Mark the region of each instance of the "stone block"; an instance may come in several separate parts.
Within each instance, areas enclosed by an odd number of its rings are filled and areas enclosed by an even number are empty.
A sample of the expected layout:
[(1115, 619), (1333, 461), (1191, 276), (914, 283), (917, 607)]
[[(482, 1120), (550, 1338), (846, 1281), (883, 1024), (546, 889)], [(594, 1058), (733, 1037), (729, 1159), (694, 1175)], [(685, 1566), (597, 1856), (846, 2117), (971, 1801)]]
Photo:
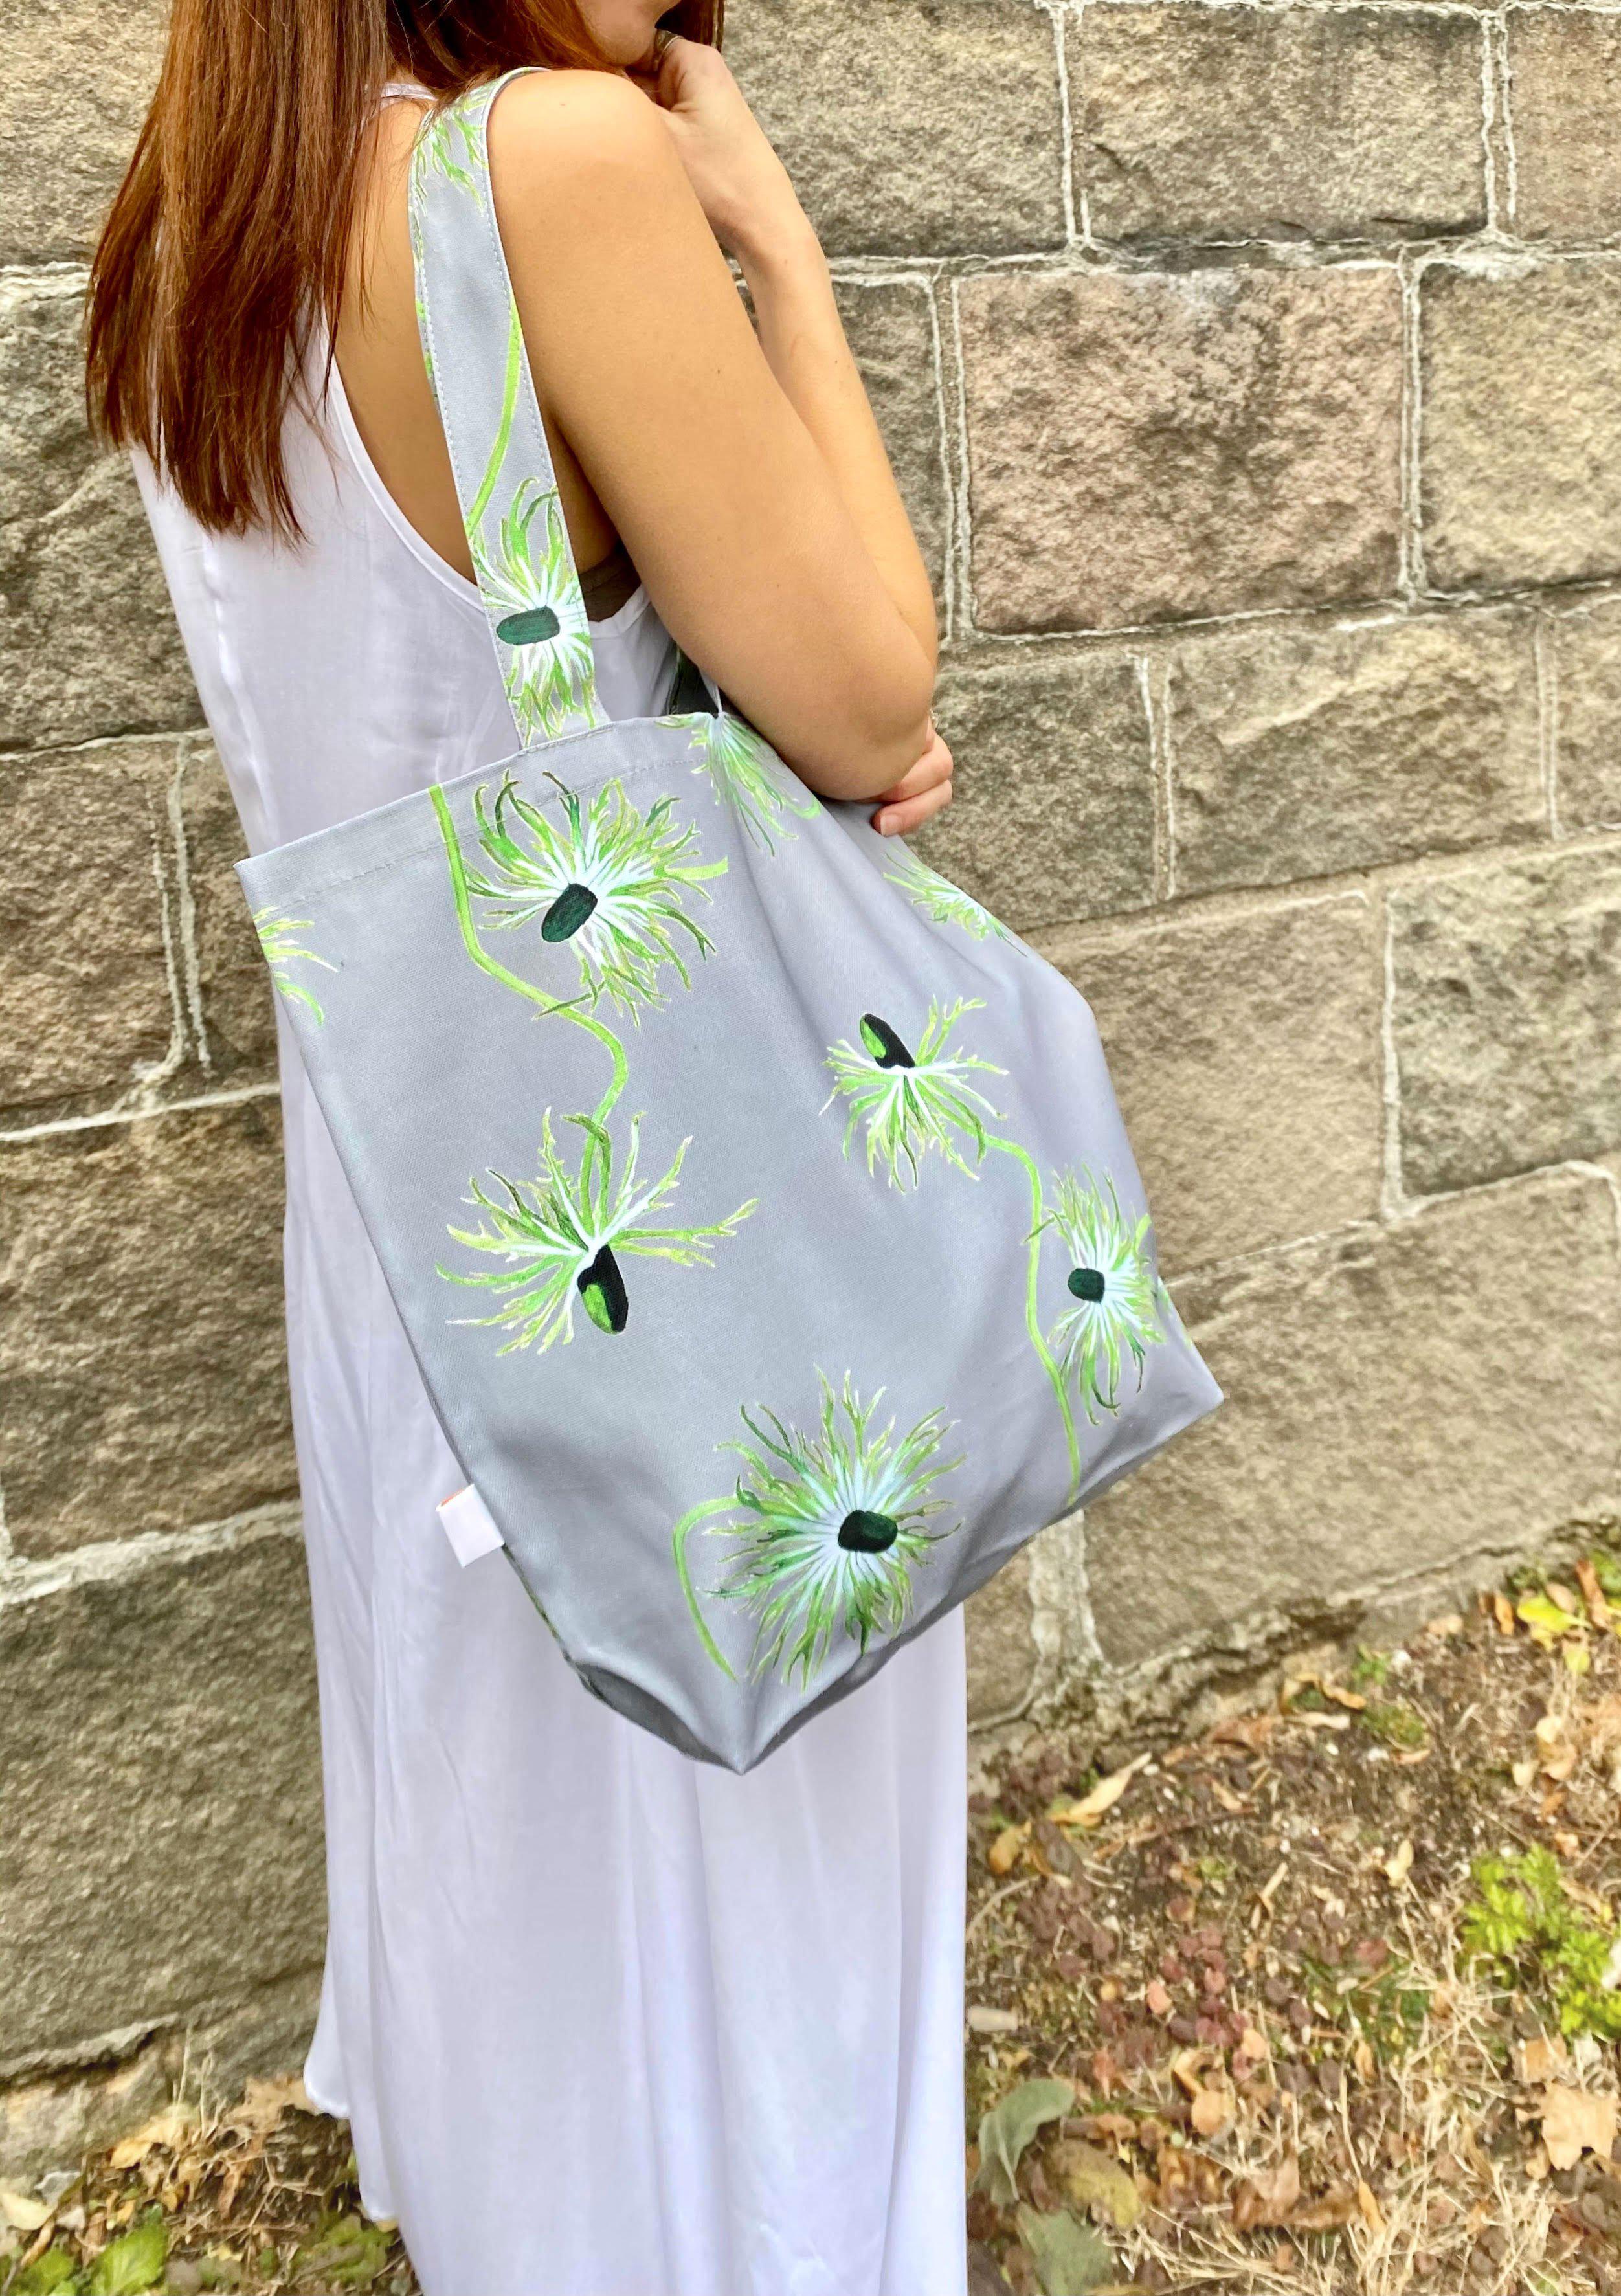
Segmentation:
[(1529, 619), (1520, 615), (1491, 614), (1289, 629), (1252, 625), (1186, 644), (1172, 659), (1170, 714), (1175, 890), (1182, 894), (1333, 873), (1479, 843), (1536, 834), (1545, 827), (1536, 671)]
[(726, 20), (726, 54), (831, 254), (1013, 252), (1062, 244), (1062, 113), (1052, 23), (1027, 0), (864, 0), (854, 9), (837, 0), (732, 0)]
[(836, 288), (839, 309), (939, 603), (943, 606), (950, 510), (940, 420), (939, 362), (929, 290), (912, 281), (840, 282)]
[(1401, 312), (1395, 271), (1372, 265), (1305, 270), (1205, 270), (1173, 275), (989, 274), (965, 280), (960, 291), (974, 528), (973, 586), (979, 625), (994, 631), (1119, 628), (1178, 618), (1379, 596), (1393, 590), (1398, 566)]
[(208, 1070), (214, 1081), (236, 1083), (275, 1074), (276, 1040), (273, 994), (266, 968), (233, 865), (247, 851), (242, 828), (224, 774), (211, 743), (201, 741), (185, 745), (181, 786), (181, 809), (192, 910), (192, 933)]
[(1599, 239), (1621, 234), (1621, 147), (1615, 134), (1615, 90), (1621, 82), (1621, 17), (1598, 11), (1516, 6), (1507, 15), (1516, 171), (1514, 228), (1521, 236)]
[(1029, 1552), (1027, 1547), (1017, 1554), (966, 1602), (965, 1610), (968, 1675), (968, 1710), (970, 1726), (981, 1726), (1017, 1712), (1027, 1701), (1034, 1681), (1037, 1655), (1033, 1632)]
[(1202, 1641), (1241, 1649), (1244, 1621), (1278, 1614), (1302, 1631), (1354, 1619), (1361, 1600), (1485, 1554), (1522, 1557), (1571, 1522), (1617, 1513), (1617, 1451), (1621, 1440), (1621, 1268), (1614, 1199), (1602, 1179), (1563, 1174), (1453, 1199), (1388, 1227), (1362, 1226), (1179, 1285), (1178, 1306), (1226, 1394), (1224, 1408), (1087, 1511), (1090, 1574), (1099, 1637), (1110, 1661), (1126, 1666)]
[(220, 1549), (168, 1551), (0, 1607), (0, 1774), (5, 1778), (6, 1823), (0, 1842), (0, 2059), (64, 2053), (137, 2022), (161, 2023), (200, 2001), (239, 1999), (251, 1988), (308, 1967), (322, 1953), (324, 1903), (315, 1692), (303, 1552), (296, 1538), (272, 1533)]
[(194, 725), (201, 714), (143, 508), (126, 458), (102, 453), (92, 442), (84, 418), (80, 290), (70, 274), (0, 277), (0, 748), (33, 747)]
[(0, 1144), (0, 1446), (6, 1457), (7, 1525), (19, 1553), (42, 1555), (89, 1540), (211, 1521), (291, 1493), (296, 1480), (290, 1434), (281, 1288), (282, 1177), (275, 1104), (268, 1098), (49, 1133)]
[(1093, 232), (1104, 240), (1389, 241), (1478, 229), (1486, 221), (1479, 28), (1472, 17), (1396, 8), (1287, 9), (1182, 4), (1096, 5), (1072, 20), (1068, 35), (1077, 180), (1085, 185)]
[(169, 840), (164, 799), (176, 763), (173, 742), (134, 740), (69, 753), (14, 755), (0, 765), (0, 849), (7, 857), (0, 884), (0, 1111), (12, 1128), (85, 1106), (115, 1102), (164, 1061), (176, 1027), (167, 955), (165, 901)]
[(1383, 1118), (1379, 1055), (1379, 970), (1372, 909), (1362, 894), (1350, 893), (1248, 910), (1041, 934), (1036, 943), (1092, 1003), (1157, 1225), (1163, 1266), (1171, 1273), (1337, 1227), (1372, 1213), (1378, 1204)]
[(6, 67), (0, 91), (0, 264), (78, 258), (89, 253), (129, 159), (159, 71), (168, 13), (159, 0), (29, 0), (25, 7), (5, 9)]
[(1621, 568), (1621, 258), (1597, 257), (1529, 264), (1508, 259), (1469, 266), (1442, 261), (1425, 269), (1420, 278), (1421, 344), (1420, 497), (1427, 578), (1443, 591), (1560, 582), (1609, 575)]
[(1152, 900), (1154, 886), (1154, 795), (1149, 727), (1137, 662), (1095, 653), (1072, 655), (1042, 648), (947, 658), (937, 694), (934, 714), (956, 760), (954, 804), (913, 840), (922, 856), (1018, 931), (1140, 907)]
[(1415, 1194), (1440, 1192), (1574, 1158), (1597, 1156), (1621, 1144), (1621, 844), (1501, 861), (1390, 891), (1392, 1032), (1399, 1092), (1401, 1166), (1404, 1185)]
[(1621, 600), (1558, 618), (1549, 630), (1557, 678), (1556, 783), (1558, 815), (1562, 830), (1621, 827)]

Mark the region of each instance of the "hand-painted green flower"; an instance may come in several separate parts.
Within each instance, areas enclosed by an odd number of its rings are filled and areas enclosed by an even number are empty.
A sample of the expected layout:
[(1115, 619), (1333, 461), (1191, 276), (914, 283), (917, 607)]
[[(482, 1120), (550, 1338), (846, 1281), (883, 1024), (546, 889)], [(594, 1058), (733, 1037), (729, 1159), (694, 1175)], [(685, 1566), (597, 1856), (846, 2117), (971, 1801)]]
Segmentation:
[(884, 873), (888, 881), (905, 890), (916, 906), (937, 923), (956, 925), (978, 940), (993, 937), (1011, 940), (1012, 935), (987, 908), (928, 865), (909, 848), (896, 841), (893, 850), (893, 865)]
[(713, 945), (684, 910), (688, 897), (726, 871), (725, 860), (706, 865), (698, 857), (696, 830), (672, 820), (674, 800), (659, 797), (643, 816), (628, 800), (619, 782), (610, 782), (585, 802), (560, 783), (561, 818), (529, 801), (509, 773), (490, 807), (484, 789), (475, 792), (474, 810), (488, 871), (467, 873), (468, 891), (490, 906), (496, 927), (519, 927), (538, 918), (544, 942), (574, 945), (583, 987), (593, 1006), (604, 996), (639, 1019), (641, 1008), (663, 1002), (659, 972), (667, 965), (690, 988), (687, 955), (708, 955)]
[(469, 1201), (487, 1217), (478, 1229), (449, 1228), (454, 1242), (501, 1260), (502, 1266), (471, 1275), (439, 1267), (446, 1281), (508, 1294), (490, 1316), (457, 1320), (513, 1330), (501, 1354), (538, 1344), (542, 1351), (573, 1336), (573, 1308), (577, 1299), (594, 1326), (606, 1334), (622, 1334), (630, 1320), (630, 1300), (619, 1261), (629, 1257), (656, 1258), (685, 1267), (711, 1265), (713, 1242), (731, 1236), (757, 1206), (751, 1199), (721, 1222), (691, 1228), (651, 1225), (650, 1219), (676, 1187), (689, 1141), (684, 1141), (661, 1179), (637, 1188), (640, 1117), (631, 1122), (622, 1178), (614, 1181), (615, 1148), (606, 1126), (581, 1114), (567, 1119), (585, 1136), (578, 1175), (569, 1172), (558, 1152), (549, 1111), (544, 1120), (539, 1177), (520, 1184), (494, 1171), (488, 1176), (505, 1194), (503, 1201), (474, 1177)]
[(744, 1464), (732, 1494), (690, 1510), (674, 1533), (676, 1566), (704, 1646), (726, 1672), (731, 1672), (703, 1618), (686, 1559), (686, 1543), (697, 1524), (739, 1545), (712, 1597), (741, 1604), (757, 1620), (750, 1671), (781, 1670), (807, 1685), (840, 1633), (864, 1652), (874, 1637), (899, 1630), (913, 1606), (913, 1572), (956, 1528), (927, 1528), (946, 1503), (931, 1496), (933, 1485), (962, 1462), (937, 1457), (946, 1423), (936, 1410), (896, 1440), (894, 1422), (875, 1425), (882, 1389), (864, 1403), (847, 1374), (839, 1394), (823, 1376), (819, 1423), (811, 1432), (788, 1425), (764, 1407), (741, 1414), (752, 1440), (726, 1445)]
[(843, 1040), (831, 1047), (826, 1061), (836, 1079), (828, 1103), (843, 1097), (850, 1111), (843, 1143), (847, 1152), (858, 1124), (865, 1120), (869, 1171), (884, 1165), (893, 1186), (916, 1185), (921, 1159), (932, 1147), (958, 1169), (978, 1177), (958, 1146), (961, 1140), (972, 1147), (975, 1166), (983, 1159), (988, 1141), (983, 1118), (998, 1112), (966, 1078), (970, 1072), (1004, 1073), (987, 1062), (947, 1049), (950, 1032), (963, 1012), (980, 1009), (978, 1000), (960, 1000), (946, 1010), (932, 1001), (914, 1052), (888, 1021), (869, 1012), (860, 1021), (861, 1050)]
[(1060, 1239), (1070, 1263), (1065, 1287), (1077, 1304), (1059, 1319), (1047, 1341), (1066, 1379), (1072, 1382), (1089, 1419), (1096, 1419), (1094, 1405), (1111, 1414), (1119, 1408), (1118, 1386), (1126, 1362), (1134, 1363), (1140, 1385), (1148, 1346), (1166, 1337), (1160, 1319), (1158, 1281), (1152, 1260), (1150, 1221), (1145, 1213), (1134, 1222), (1122, 1213), (1111, 1179), (1097, 1185), (1086, 1176), (1062, 1175), (1056, 1181), (1053, 1209), (1045, 1223)]
[(306, 1006), (318, 1026), (324, 1022), (323, 1008), (308, 988), (292, 979), (287, 968), (293, 963), (311, 964), (334, 972), (338, 967), (297, 942), (292, 936), (309, 928), (312, 920), (286, 918), (272, 905), (252, 913), (252, 922), (271, 972), (274, 986), (285, 998)]
[(703, 761), (694, 771), (707, 775), (717, 800), (734, 815), (751, 840), (768, 854), (774, 853), (777, 839), (789, 840), (794, 835), (782, 817), (788, 812), (809, 820), (820, 811), (818, 801), (748, 722), (731, 711), (707, 717), (693, 734), (692, 748), (702, 752)]
[(470, 546), (486, 603), (499, 613), (495, 633), (512, 651), (502, 672), (515, 720), (525, 742), (555, 738), (573, 726), (602, 722), (595, 701), (593, 655), (587, 616), (570, 557), (559, 496), (532, 478), (521, 482), (491, 537), (483, 521), (470, 526)]

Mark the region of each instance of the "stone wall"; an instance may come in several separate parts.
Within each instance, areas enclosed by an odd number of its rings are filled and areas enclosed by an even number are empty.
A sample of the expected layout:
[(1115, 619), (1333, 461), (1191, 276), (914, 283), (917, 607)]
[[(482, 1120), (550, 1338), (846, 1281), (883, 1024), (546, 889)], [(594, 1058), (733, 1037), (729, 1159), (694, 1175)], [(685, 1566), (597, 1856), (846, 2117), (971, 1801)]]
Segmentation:
[[(1197, 4), (1177, 0), (733, 0), (733, 55), (817, 219), (937, 583), (949, 642), (938, 713), (959, 753), (961, 800), (927, 849), (1081, 985), (1100, 1014), (1183, 1313), (1230, 1395), (1225, 1412), (1089, 1513), (1049, 1533), (972, 1605), (975, 1715), (987, 1729), (1068, 1701), (1116, 1718), (1165, 1706), (1305, 1636), (1370, 1630), (1617, 1509), (1621, 1374), (1621, 10), (1562, 5)], [(85, 258), (156, 67), (158, 0), (31, 0), (10, 24), (0, 108), (0, 2159), (20, 2175), (144, 2107), (190, 2051), (221, 2079), (288, 2055), (308, 2010), (322, 1934), (315, 1718), (279, 1329), (276, 1113), (266, 995), (230, 869), (237, 838), (126, 471), (93, 455), (79, 416), (77, 328)]]

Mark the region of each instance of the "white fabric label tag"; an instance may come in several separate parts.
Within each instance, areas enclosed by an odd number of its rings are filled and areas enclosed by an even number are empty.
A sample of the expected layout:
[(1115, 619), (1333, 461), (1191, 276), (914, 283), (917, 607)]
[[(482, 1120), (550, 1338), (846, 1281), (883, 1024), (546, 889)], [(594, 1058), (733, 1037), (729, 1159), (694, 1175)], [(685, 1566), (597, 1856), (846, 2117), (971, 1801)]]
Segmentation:
[(463, 1568), (504, 1545), (504, 1541), (475, 1487), (470, 1485), (438, 1505), (437, 1511), (456, 1559)]

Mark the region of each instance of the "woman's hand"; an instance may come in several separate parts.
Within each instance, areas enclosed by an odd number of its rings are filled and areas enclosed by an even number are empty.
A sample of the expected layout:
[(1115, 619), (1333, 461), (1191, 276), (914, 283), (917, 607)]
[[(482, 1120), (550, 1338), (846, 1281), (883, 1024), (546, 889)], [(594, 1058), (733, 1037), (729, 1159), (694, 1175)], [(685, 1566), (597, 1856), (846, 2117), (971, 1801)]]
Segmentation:
[(814, 235), (788, 175), (717, 49), (671, 36), (634, 78), (664, 112), (683, 165), (719, 244), (745, 266), (767, 261), (788, 246), (815, 245)]
[(881, 794), (872, 824), (881, 835), (908, 834), (951, 803), (953, 797), (953, 758), (947, 746), (933, 728), (929, 747), (901, 781)]

